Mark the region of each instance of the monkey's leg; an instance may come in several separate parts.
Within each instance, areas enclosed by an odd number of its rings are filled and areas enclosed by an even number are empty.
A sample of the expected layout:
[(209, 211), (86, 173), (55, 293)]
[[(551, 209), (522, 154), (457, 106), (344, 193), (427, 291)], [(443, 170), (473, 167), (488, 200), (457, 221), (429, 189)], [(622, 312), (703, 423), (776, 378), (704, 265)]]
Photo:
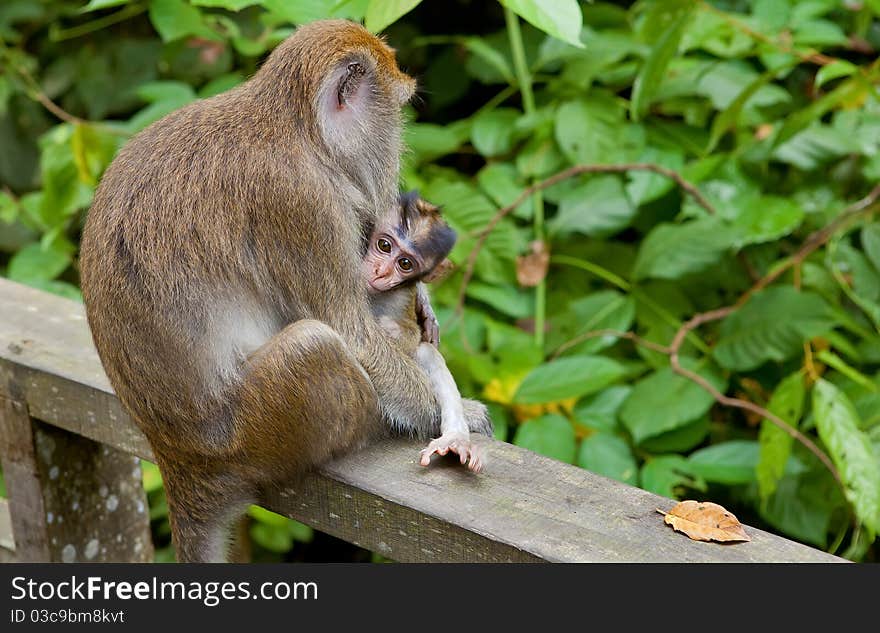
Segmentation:
[(226, 560), (233, 540), (231, 530), (250, 504), (259, 501), (258, 488), (296, 476), (308, 468), (362, 445), (381, 431), (376, 394), (369, 379), (342, 340), (330, 327), (320, 322), (304, 320), (288, 326), (251, 355), (247, 362), (241, 382), (229, 398), (234, 403), (233, 440), (229, 455), (220, 459), (194, 458), (159, 464), (166, 479), (172, 532), (179, 560), (191, 562)]
[(179, 562), (224, 562), (228, 560), (234, 539), (232, 529), (241, 518), (249, 504), (256, 501), (255, 491), (245, 478), (231, 469), (223, 473), (222, 465), (197, 459), (187, 462), (166, 460), (157, 452), (168, 502), (172, 536)]
[(255, 478), (261, 469), (266, 481), (277, 481), (299, 473), (334, 456), (362, 446), (381, 431), (376, 392), (368, 376), (341, 337), (329, 325), (313, 320), (302, 320), (289, 325), (257, 350), (248, 359), (236, 398), (235, 427), (236, 444), (248, 465), (253, 463)]
[(461, 396), (441, 354), (431, 343), (421, 343), (416, 354), (419, 364), (427, 374), (433, 388), (441, 410), (441, 432), (440, 437), (431, 441), (421, 452), (420, 464), (424, 466), (430, 465), (431, 454), (445, 455), (450, 451), (457, 454), (462, 464), (467, 464), (470, 470), (480, 473), (484, 464), (484, 455), (482, 449), (471, 442)]

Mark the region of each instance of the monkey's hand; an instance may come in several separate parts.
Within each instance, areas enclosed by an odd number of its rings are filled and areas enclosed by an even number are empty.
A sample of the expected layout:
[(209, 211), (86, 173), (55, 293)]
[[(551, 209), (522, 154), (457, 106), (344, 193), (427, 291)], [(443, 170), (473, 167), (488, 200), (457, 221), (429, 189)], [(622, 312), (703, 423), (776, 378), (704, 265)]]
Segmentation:
[(417, 284), (416, 305), (416, 314), (422, 333), (422, 341), (432, 344), (435, 348), (439, 346), (439, 324), (430, 302), (427, 292), (424, 284)]
[(482, 471), (485, 462), (483, 449), (472, 442), (467, 433), (455, 432), (449, 432), (436, 439), (432, 440), (420, 453), (420, 464), (427, 467), (430, 463), (432, 454), (445, 455), (451, 451), (459, 456), (461, 464), (466, 464), (471, 471), (478, 473)]

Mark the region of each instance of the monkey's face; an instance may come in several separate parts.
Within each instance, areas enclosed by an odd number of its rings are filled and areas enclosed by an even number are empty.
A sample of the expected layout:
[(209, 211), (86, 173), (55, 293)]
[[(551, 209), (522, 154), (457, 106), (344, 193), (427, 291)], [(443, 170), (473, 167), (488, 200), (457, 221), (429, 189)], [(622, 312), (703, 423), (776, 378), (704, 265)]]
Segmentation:
[(363, 261), (363, 272), (372, 292), (384, 292), (405, 284), (427, 279), (439, 268), (454, 245), (456, 234), (443, 220), (437, 207), (418, 197), (417, 191), (401, 195), (398, 207), (378, 224), (371, 238), (368, 249)]
[(363, 272), (371, 292), (385, 292), (409, 282), (414, 282), (423, 276), (426, 262), (424, 260), (398, 227), (386, 227), (385, 230), (376, 230), (371, 238), (371, 242), (363, 261)]

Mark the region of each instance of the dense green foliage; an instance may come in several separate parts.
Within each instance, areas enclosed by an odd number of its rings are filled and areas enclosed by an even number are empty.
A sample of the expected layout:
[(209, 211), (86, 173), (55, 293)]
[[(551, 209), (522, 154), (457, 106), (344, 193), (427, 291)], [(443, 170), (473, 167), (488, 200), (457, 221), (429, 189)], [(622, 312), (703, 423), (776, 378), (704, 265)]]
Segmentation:
[[(254, 71), (263, 55), (300, 23), (331, 15), (353, 18), (386, 33), (403, 66), (420, 78), (421, 94), (410, 110), (403, 184), (439, 205), (460, 236), (452, 258), (459, 268), (432, 291), (443, 330), (442, 350), (464, 393), (489, 401), (499, 437), (602, 474), (672, 497), (710, 499), (731, 508), (742, 520), (857, 560), (876, 560), (880, 513), (880, 235), (873, 191), (880, 175), (879, 0), (656, 0), (579, 3), (575, 0), (392, 0), (91, 0), (5, 0), (0, 7), (0, 267), (8, 278), (75, 297), (77, 240), (95, 186), (114, 153), (130, 136), (176, 107), (232, 87)], [(263, 550), (284, 553), (310, 530), (255, 508), (252, 535)], [(532, 195), (498, 221), (483, 243), (479, 233), (528, 187), (575, 164), (589, 168)], [(161, 485), (154, 473), (148, 478), (158, 529), (162, 526)], [(683, 330), (691, 317), (730, 305), (738, 308), (705, 316)]]

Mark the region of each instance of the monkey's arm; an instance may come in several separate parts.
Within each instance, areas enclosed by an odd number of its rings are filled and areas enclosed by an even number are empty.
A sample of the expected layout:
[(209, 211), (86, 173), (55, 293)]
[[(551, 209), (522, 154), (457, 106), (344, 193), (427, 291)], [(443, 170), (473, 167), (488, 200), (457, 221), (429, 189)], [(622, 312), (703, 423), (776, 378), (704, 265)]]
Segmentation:
[(471, 443), (468, 423), (465, 417), (463, 402), (456, 384), (440, 352), (431, 343), (421, 343), (417, 351), (417, 361), (428, 377), (441, 410), (441, 436), (431, 441), (421, 452), (420, 464), (426, 466), (430, 464), (431, 455), (435, 453), (443, 455), (450, 451), (458, 455), (462, 464), (467, 463), (469, 469), (475, 472), (480, 472), (484, 464), (483, 450)]
[(416, 316), (422, 332), (422, 341), (432, 344), (434, 347), (438, 347), (440, 335), (438, 321), (434, 312), (424, 283), (418, 283), (416, 287)]
[(425, 373), (411, 355), (407, 354), (403, 343), (391, 337), (381, 326), (369, 310), (359, 318), (355, 316), (354, 304), (349, 303), (348, 319), (339, 320), (332, 314), (328, 320), (332, 327), (340, 332), (370, 380), (378, 396), (380, 413), (385, 421), (396, 431), (423, 437), (430, 437), (436, 434), (440, 420), (440, 410), (432, 388)]

